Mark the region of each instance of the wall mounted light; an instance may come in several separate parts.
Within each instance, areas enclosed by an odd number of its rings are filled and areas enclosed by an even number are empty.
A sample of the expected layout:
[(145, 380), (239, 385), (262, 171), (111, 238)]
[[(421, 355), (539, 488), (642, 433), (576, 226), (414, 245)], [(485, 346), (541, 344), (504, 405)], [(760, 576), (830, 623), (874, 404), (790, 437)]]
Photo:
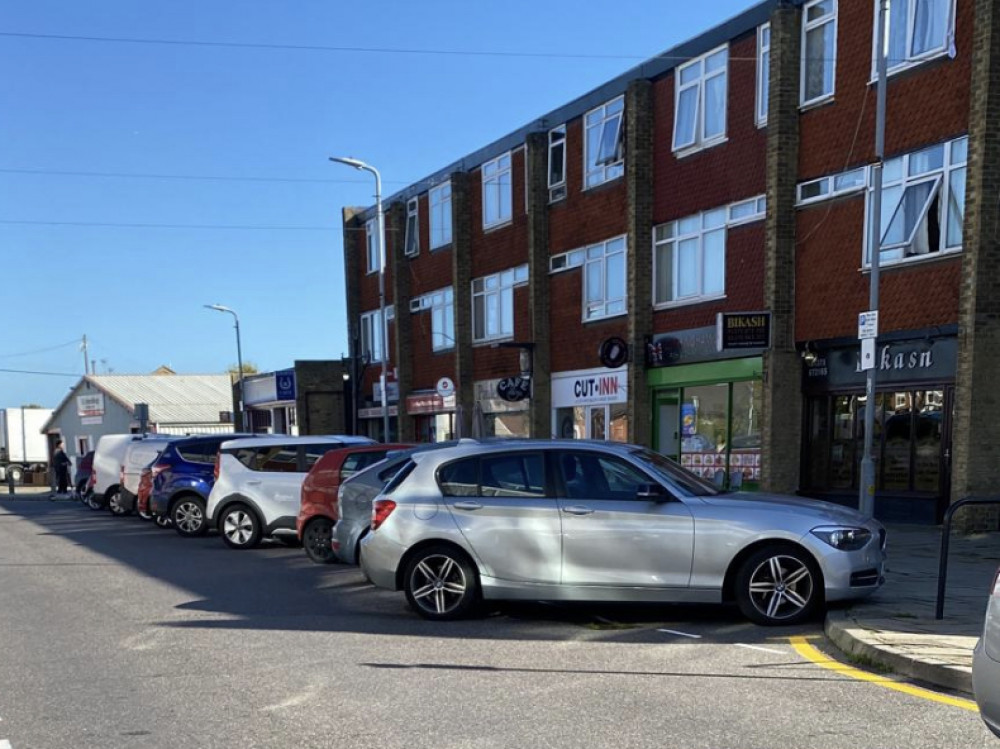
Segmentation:
[(804, 347), (800, 355), (807, 366), (813, 366), (819, 358), (818, 354), (811, 348), (811, 342), (807, 342)]

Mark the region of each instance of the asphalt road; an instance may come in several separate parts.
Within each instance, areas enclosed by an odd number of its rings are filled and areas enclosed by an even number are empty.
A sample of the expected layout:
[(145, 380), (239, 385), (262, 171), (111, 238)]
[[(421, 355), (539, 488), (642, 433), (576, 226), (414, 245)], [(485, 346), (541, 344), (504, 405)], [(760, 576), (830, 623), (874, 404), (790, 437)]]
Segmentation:
[(231, 551), (215, 536), (188, 540), (134, 518), (115, 518), (71, 503), (0, 499), (0, 749), (156, 747), (642, 747), (727, 748), (996, 747), (976, 713), (863, 681), (817, 666), (790, 647), (789, 637), (805, 634), (816, 647), (830, 653), (819, 623), (793, 629), (760, 628), (743, 622), (735, 611), (717, 607), (610, 607), (512, 606), (475, 620), (446, 624), (427, 623), (406, 609), (403, 596), (370, 588), (355, 568), (312, 565), (301, 550), (273, 544), (248, 552)]

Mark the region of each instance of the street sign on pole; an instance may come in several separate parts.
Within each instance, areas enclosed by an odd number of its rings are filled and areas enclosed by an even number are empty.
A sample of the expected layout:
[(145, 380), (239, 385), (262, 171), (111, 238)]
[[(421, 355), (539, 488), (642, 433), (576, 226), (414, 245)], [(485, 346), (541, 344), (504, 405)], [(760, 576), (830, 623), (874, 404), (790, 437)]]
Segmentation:
[(878, 333), (878, 310), (865, 311), (858, 315), (858, 337), (860, 340), (875, 339)]
[(870, 338), (865, 338), (861, 340), (861, 352), (860, 369), (863, 371), (872, 370), (875, 366), (876, 354), (875, 337)]

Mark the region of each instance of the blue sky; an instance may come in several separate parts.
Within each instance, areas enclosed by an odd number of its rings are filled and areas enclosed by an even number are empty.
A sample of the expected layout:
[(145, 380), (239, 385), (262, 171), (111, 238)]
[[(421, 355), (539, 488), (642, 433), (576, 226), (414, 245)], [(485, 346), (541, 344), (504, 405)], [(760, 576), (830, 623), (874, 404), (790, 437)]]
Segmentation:
[[(145, 373), (164, 363), (183, 373), (220, 372), (236, 360), (232, 317), (203, 309), (205, 303), (229, 304), (240, 314), (244, 356), (266, 371), (289, 366), (294, 359), (339, 358), (346, 350), (340, 208), (373, 203), (372, 178), (326, 161), (329, 155), (353, 155), (378, 167), (388, 195), (569, 101), (644, 60), (746, 9), (750, 0), (715, 0), (701, 4), (667, 0), (620, 0), (611, 6), (555, 0), (544, 2), (371, 2), (352, 18), (343, 3), (326, 0), (175, 2), (34, 0), (0, 4), (0, 310), (0, 368), (82, 375), (84, 358), (75, 342), (87, 333), (98, 372)], [(0, 371), (0, 407), (58, 404), (75, 378)], [(158, 43), (154, 41), (273, 45), (244, 47)], [(142, 39), (140, 43), (17, 35)], [(349, 51), (283, 47), (351, 47)]]

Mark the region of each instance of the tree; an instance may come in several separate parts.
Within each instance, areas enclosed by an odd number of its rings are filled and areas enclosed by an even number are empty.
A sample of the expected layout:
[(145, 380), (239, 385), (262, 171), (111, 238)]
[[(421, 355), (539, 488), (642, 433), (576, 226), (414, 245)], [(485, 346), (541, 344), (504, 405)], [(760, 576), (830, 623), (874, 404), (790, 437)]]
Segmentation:
[[(258, 374), (260, 371), (259, 367), (252, 361), (243, 361), (243, 372), (244, 376), (255, 374)], [(227, 372), (234, 380), (239, 378), (239, 368), (238, 364), (234, 363), (227, 368)]]

